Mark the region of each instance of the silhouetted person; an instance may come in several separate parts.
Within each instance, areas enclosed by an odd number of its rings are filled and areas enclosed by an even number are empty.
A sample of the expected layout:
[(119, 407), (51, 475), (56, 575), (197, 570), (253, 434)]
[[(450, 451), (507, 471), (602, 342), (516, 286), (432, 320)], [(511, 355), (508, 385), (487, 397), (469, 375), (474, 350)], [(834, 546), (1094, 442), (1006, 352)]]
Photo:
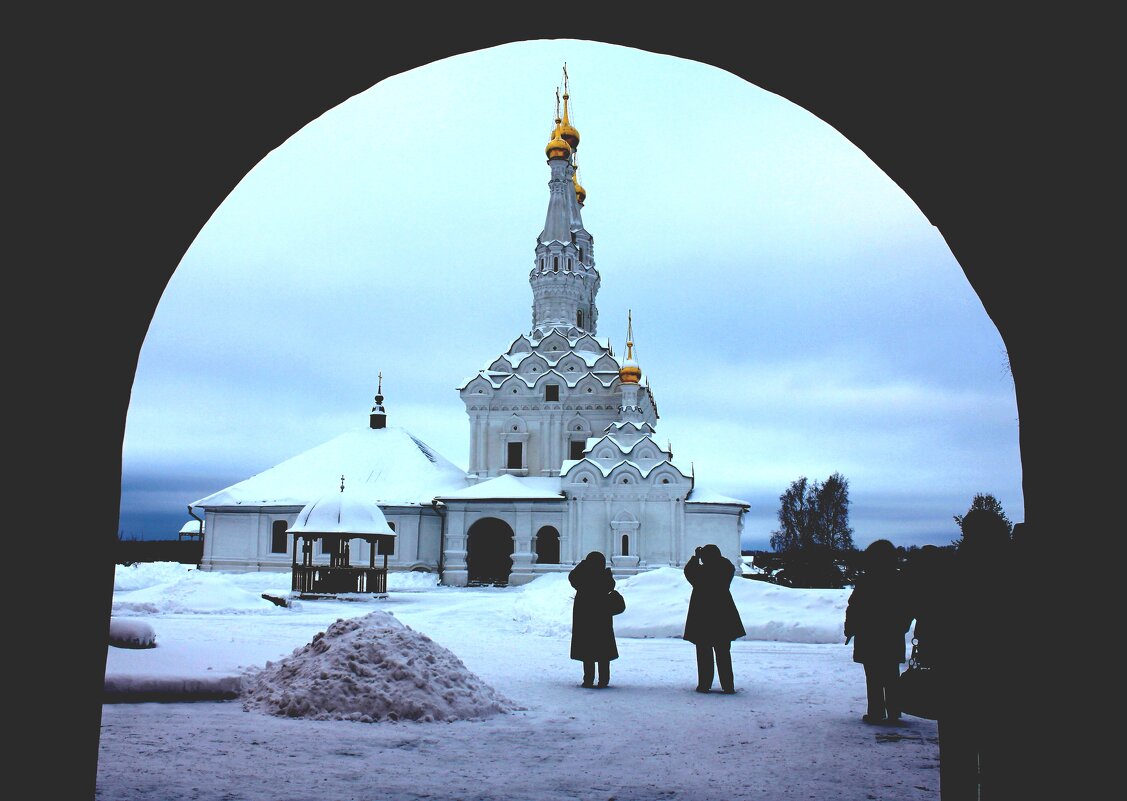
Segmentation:
[[(608, 686), (610, 677), (610, 661), (618, 658), (608, 594), (615, 588), (615, 581), (603, 554), (596, 551), (588, 554), (569, 574), (569, 581), (576, 591), (573, 606), (572, 635), (570, 657), (583, 662), (584, 670), (582, 686), (587, 688)], [(599, 676), (598, 685), (594, 684), (596, 663)]]
[(1005, 734), (1015, 695), (1004, 661), (1005, 651), (999, 648), (1018, 621), (1020, 612), (1010, 604), (1023, 602), (1013, 591), (1014, 584), (1009, 561), (1009, 527), (997, 514), (984, 510), (971, 510), (962, 520), (963, 540), (932, 603), (920, 610), (916, 630), (921, 661), (937, 671), (942, 683), (942, 704), (938, 721), (941, 798), (945, 801), (997, 798), (1005, 794), (998, 783), (1012, 766), (998, 768), (1007, 747)]
[(927, 622), (935, 620), (937, 607), (941, 604), (945, 586), (951, 581), (952, 560), (948, 552), (929, 544), (922, 547), (909, 556), (904, 575), (909, 600), (908, 615), (916, 621), (913, 631), (913, 638), (919, 640), (918, 654), (922, 661), (924, 649), (922, 635), (926, 635)]
[(743, 637), (746, 633), (730, 590), (735, 568), (714, 543), (697, 548), (684, 567), (684, 575), (693, 588), (689, 604), (683, 639), (694, 643), (696, 647), (698, 674), (697, 692), (710, 693), (714, 675), (714, 665), (723, 692), (730, 694), (735, 692), (730, 648), (732, 640)]
[(905, 634), (911, 622), (906, 588), (898, 572), (896, 549), (890, 541), (881, 539), (869, 544), (864, 553), (863, 572), (858, 578), (848, 601), (844, 630), (846, 641), (854, 640), (853, 661), (863, 664), (866, 679), (867, 711), (862, 719), (867, 723), (898, 723), (901, 715), (896, 694), (900, 663), (905, 661)]

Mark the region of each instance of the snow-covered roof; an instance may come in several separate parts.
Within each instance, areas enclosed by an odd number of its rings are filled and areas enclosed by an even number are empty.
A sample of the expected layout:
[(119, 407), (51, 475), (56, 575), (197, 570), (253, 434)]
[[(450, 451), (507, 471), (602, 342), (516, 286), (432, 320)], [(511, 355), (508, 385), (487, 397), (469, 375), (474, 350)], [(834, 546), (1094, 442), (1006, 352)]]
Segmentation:
[(395, 536), (378, 504), (355, 491), (337, 491), (331, 492), (308, 504), (301, 511), (288, 531), (302, 533), (337, 533), (367, 535)]
[(503, 359), (514, 369), (518, 367), (526, 360), (533, 357), (537, 357), (542, 360), (548, 365), (554, 367), (562, 360), (570, 356), (574, 356), (582, 360), (586, 367), (594, 367), (599, 360), (605, 358), (617, 363), (616, 359), (607, 353), (585, 350), (563, 350), (561, 351), (540, 351), (530, 352), (526, 351), (502, 354), (490, 364), (496, 363), (499, 359)]
[(562, 500), (561, 483), (560, 477), (520, 477), (505, 474), (458, 491), (439, 496), (441, 500), (504, 500), (508, 499), (523, 500)]
[(339, 488), (342, 474), (348, 487), (383, 505), (427, 505), (437, 495), (457, 491), (468, 486), (464, 471), (406, 430), (398, 427), (388, 427), (381, 429), (360, 428), (349, 431), (260, 473), (192, 503), (192, 507), (267, 506), (302, 506)]
[(686, 478), (691, 476), (667, 458), (642, 461), (622, 458), (613, 461), (607, 460), (599, 461), (589, 456), (579, 460), (565, 460), (561, 467), (561, 475), (565, 477), (581, 463), (587, 463), (599, 471), (604, 478), (608, 476), (622, 465), (627, 465), (638, 471), (642, 478), (646, 478), (656, 469), (664, 465), (668, 466)]
[(702, 487), (696, 484), (686, 499), (686, 503), (709, 504), (728, 504), (741, 505), (750, 508), (750, 504), (746, 501), (741, 500), (729, 497)]
[(605, 388), (609, 388), (619, 378), (619, 374), (616, 370), (596, 371), (577, 373), (570, 379), (566, 376), (553, 369), (542, 373), (525, 375), (484, 369), (466, 379), (459, 385), (454, 388), (459, 391), (463, 390), (472, 381), (480, 377), (489, 382), (493, 389), (501, 388), (507, 381), (520, 381), (529, 389), (533, 388), (545, 375), (554, 375), (570, 388), (576, 387), (583, 379), (590, 377), (597, 381)]
[(205, 530), (204, 524), (201, 520), (191, 519), (189, 521), (185, 522), (179, 532), (182, 534), (197, 534)]
[(629, 454), (643, 442), (651, 443), (664, 458), (668, 456), (669, 452), (658, 444), (651, 433), (642, 429), (638, 429), (637, 439), (630, 441), (613, 434), (604, 434), (598, 437), (589, 437), (585, 446), (585, 451), (595, 450), (601, 442), (606, 441), (611, 443), (619, 453), (625, 455)]

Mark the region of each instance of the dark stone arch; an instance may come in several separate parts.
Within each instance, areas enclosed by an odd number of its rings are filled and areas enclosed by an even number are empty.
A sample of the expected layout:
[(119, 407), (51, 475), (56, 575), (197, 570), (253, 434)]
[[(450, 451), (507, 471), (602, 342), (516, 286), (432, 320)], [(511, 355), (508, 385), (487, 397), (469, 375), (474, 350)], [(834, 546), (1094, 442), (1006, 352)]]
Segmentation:
[[(1100, 374), (1100, 343), (1114, 341), (1092, 332), (1087, 305), (1061, 294), (1082, 285), (1106, 286), (1104, 254), (1085, 201), (1083, 158), (1093, 126), (1079, 121), (1113, 96), (1106, 75), (1068, 49), (1081, 43), (1091, 54), (1100, 51), (1101, 30), (1077, 10), (1013, 18), (1006, 10), (977, 9), (973, 26), (958, 14), (900, 15), (901, 33), (890, 33), (879, 10), (820, 8), (817, 24), (779, 10), (757, 26), (725, 25), (707, 9), (681, 11), (708, 34), (685, 36), (683, 21), (644, 29), (606, 8), (582, 21), (582, 37), (712, 63), (810, 110), (853, 141), (911, 196), (944, 237), (1006, 343), (1021, 416), (1021, 466), (1029, 537), (1040, 548), (1060, 532), (1097, 530), (1106, 524), (1097, 505), (1079, 509), (1060, 488), (1072, 486), (1076, 464), (1101, 464), (1095, 450), (1105, 417), (1086, 408)], [(494, 20), (474, 9), (476, 25), (451, 25), (414, 38), (401, 37), (403, 28), (337, 25), (332, 36), (319, 36), (308, 18), (224, 10), (222, 26), (206, 14), (179, 18), (175, 37), (133, 35), (130, 8), (98, 8), (96, 12), (72, 11), (70, 26), (45, 25), (50, 41), (32, 31), (23, 47), (82, 80), (51, 83), (52, 103), (36, 103), (37, 138), (21, 168), (36, 176), (28, 204), (49, 207), (58, 195), (48, 170), (69, 174), (67, 207), (33, 221), (30, 239), (45, 245), (56, 264), (83, 264), (92, 252), (114, 252), (114, 270), (72, 271), (66, 293), (53, 292), (54, 270), (25, 277), (39, 283), (25, 296), (51, 299), (42, 324), (86, 332), (71, 342), (66, 359), (31, 359), (23, 381), (40, 388), (35, 432), (70, 417), (73, 386), (99, 386), (98, 397), (84, 400), (86, 446), (72, 455), (85, 481), (67, 495), (72, 517), (116, 521), (125, 417), (138, 353), (161, 292), (200, 227), (253, 165), (309, 121), (387, 76), (459, 53), (567, 31), (545, 30), (510, 14)], [(49, 731), (56, 748), (67, 751), (67, 737), (92, 736), (93, 743), (71, 762), (93, 796), (105, 646), (101, 639), (110, 614), (115, 526), (106, 524), (101, 535), (70, 543), (68, 584), (89, 588), (90, 602), (71, 613), (86, 640), (66, 643), (74, 680), (64, 705), (75, 724), (68, 732)], [(115, 120), (72, 137), (74, 119), (81, 114)], [(1062, 112), (1032, 115), (1046, 107), (1046, 95)], [(208, 59), (195, 58), (199, 42), (207, 42)], [(49, 472), (50, 458), (29, 468)], [(105, 181), (105, 165), (113, 165), (114, 181)], [(1068, 30), (1085, 31), (1068, 45)], [(272, 80), (258, 80), (265, 64)]]
[(468, 581), (470, 585), (493, 584), (507, 584), (513, 563), (511, 557), (514, 550), (514, 534), (512, 528), (504, 521), (497, 518), (482, 518), (471, 525), (467, 533), (467, 559)]

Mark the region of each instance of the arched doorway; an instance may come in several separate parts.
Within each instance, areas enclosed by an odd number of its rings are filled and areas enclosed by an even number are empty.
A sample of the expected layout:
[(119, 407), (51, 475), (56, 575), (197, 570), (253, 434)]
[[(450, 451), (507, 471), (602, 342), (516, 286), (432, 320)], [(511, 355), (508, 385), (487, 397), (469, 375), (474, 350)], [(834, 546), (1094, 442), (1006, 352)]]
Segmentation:
[(507, 584), (513, 563), (511, 557), (514, 550), (514, 535), (510, 526), (503, 521), (495, 518), (484, 518), (474, 523), (467, 533), (467, 557), (468, 581), (469, 585), (496, 584)]
[(536, 563), (541, 564), (558, 564), (560, 556), (560, 539), (559, 532), (553, 526), (544, 526), (536, 534), (535, 541)]

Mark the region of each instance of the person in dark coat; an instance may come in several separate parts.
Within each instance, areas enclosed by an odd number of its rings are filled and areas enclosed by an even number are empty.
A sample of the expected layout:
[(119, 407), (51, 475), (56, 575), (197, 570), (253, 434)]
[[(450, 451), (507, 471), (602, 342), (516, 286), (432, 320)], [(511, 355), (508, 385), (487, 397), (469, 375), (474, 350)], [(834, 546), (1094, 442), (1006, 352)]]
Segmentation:
[(730, 694), (735, 692), (731, 653), (731, 642), (747, 634), (729, 588), (735, 572), (734, 564), (724, 557), (716, 544), (709, 544), (698, 548), (684, 567), (684, 575), (693, 588), (690, 599), (683, 638), (696, 644), (698, 675), (697, 692), (711, 692), (715, 667), (723, 693)]
[(848, 602), (844, 630), (847, 644), (854, 639), (853, 661), (864, 665), (867, 694), (867, 712), (862, 719), (867, 723), (898, 723), (901, 714), (896, 695), (900, 664), (905, 661), (905, 635), (911, 623), (911, 604), (897, 568), (897, 553), (891, 541), (881, 539), (873, 542), (865, 549), (863, 573), (857, 580)]
[(1015, 755), (1006, 735), (1009, 720), (1019, 720), (1021, 699), (1014, 692), (1015, 677), (999, 664), (1000, 642), (1004, 642), (1028, 612), (1014, 573), (1009, 526), (998, 514), (984, 510), (971, 510), (962, 519), (963, 538), (942, 584), (936, 584), (929, 602), (921, 607), (915, 631), (920, 659), (941, 678), (941, 710), (937, 721), (940, 762), (940, 797), (945, 801), (981, 800), (1010, 797), (1003, 785), (1009, 775), (1022, 769), (1021, 756)]
[[(610, 677), (610, 661), (619, 658), (613, 628), (613, 620), (608, 596), (615, 586), (615, 581), (603, 554), (596, 551), (588, 554), (569, 574), (569, 580), (576, 592), (573, 605), (572, 636), (570, 654), (571, 658), (583, 662), (584, 670), (582, 686), (587, 688), (608, 686)], [(594, 684), (596, 663), (598, 667), (598, 684)]]

